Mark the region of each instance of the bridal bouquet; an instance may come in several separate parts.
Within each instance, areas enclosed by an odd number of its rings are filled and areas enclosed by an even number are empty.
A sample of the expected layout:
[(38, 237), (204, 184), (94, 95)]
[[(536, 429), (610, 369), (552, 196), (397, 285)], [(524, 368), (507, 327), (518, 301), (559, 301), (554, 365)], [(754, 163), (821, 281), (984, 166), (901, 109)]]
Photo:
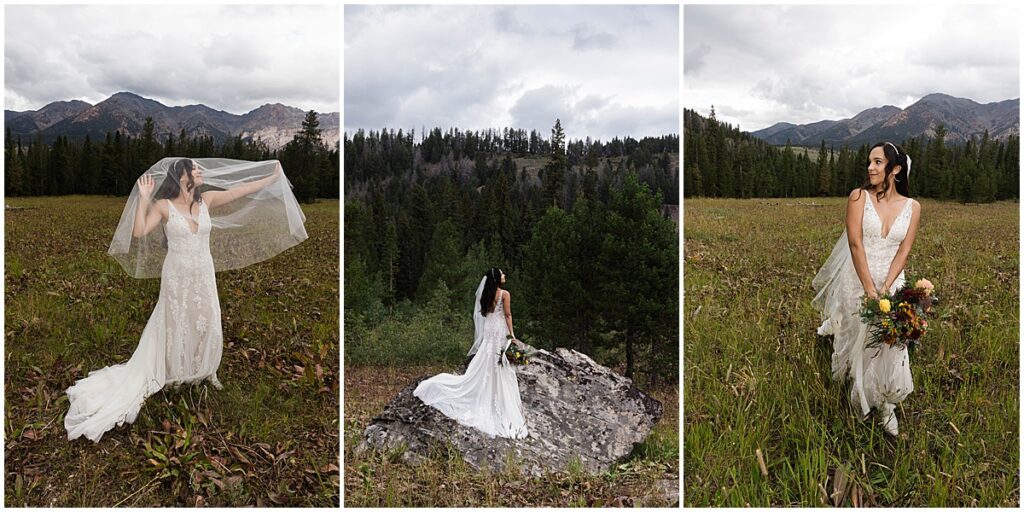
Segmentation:
[(913, 286), (905, 284), (890, 296), (886, 295), (877, 300), (866, 299), (860, 313), (862, 320), (868, 325), (872, 339), (866, 346), (873, 347), (883, 343), (905, 347), (915, 346), (928, 329), (927, 316), (932, 313), (934, 305), (938, 303), (938, 298), (933, 294), (934, 286), (928, 279), (919, 279)]
[(508, 344), (502, 354), (499, 354), (499, 362), (501, 361), (501, 357), (503, 354), (506, 359), (513, 364), (521, 365), (522, 364), (528, 364), (529, 362), (528, 354), (520, 349), (514, 344), (511, 342), (515, 339), (511, 335), (507, 335)]

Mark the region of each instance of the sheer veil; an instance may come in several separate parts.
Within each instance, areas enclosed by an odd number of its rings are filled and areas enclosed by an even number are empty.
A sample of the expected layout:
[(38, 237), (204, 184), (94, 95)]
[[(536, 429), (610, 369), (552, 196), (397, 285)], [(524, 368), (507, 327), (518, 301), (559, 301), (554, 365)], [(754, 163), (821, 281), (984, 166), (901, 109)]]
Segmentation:
[[(307, 238), (304, 222), (305, 218), (291, 190), (291, 185), (283, 172), (265, 187), (208, 211), (213, 228), (210, 237), (210, 250), (216, 271), (236, 269), (268, 259), (298, 244)], [(203, 182), (198, 191), (226, 190), (258, 180), (273, 177), (280, 167), (278, 160), (256, 162), (218, 158), (195, 158), (168, 157), (161, 160), (144, 172), (154, 179), (155, 189), (150, 208), (156, 205), (164, 191), (177, 190), (177, 177), (166, 179), (177, 162), (190, 159), (192, 164), (202, 170)], [(137, 278), (159, 277), (167, 249), (166, 237), (162, 226), (139, 238), (132, 237), (136, 211), (140, 204), (140, 193), (137, 181), (127, 201), (107, 253), (118, 261), (127, 273)]]
[(838, 331), (842, 318), (841, 306), (843, 299), (842, 294), (847, 283), (843, 280), (847, 277), (852, 267), (852, 260), (847, 233), (845, 229), (834, 247), (830, 255), (812, 281), (812, 285), (817, 294), (812, 300), (813, 307), (821, 313), (822, 323), (818, 330), (819, 335), (826, 335), (833, 334)]
[(487, 279), (486, 274), (481, 280), (475, 294), (475, 298), (474, 302), (473, 311), (474, 326), (475, 330), (474, 343), (467, 355), (471, 356), (475, 354), (479, 348), (482, 342), (484, 331), (484, 317), (481, 311), (480, 301)]

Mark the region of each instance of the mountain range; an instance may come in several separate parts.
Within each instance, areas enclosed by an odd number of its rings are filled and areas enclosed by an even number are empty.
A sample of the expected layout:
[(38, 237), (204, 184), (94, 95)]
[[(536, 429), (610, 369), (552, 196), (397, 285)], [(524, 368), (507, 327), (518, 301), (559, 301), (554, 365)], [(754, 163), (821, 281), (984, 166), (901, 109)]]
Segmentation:
[(987, 129), (990, 138), (1003, 139), (1020, 133), (1020, 98), (984, 104), (969, 100), (935, 92), (926, 96), (904, 109), (889, 105), (867, 109), (848, 119), (820, 121), (801, 125), (782, 122), (750, 133), (774, 145), (783, 145), (787, 143), (803, 146), (817, 146), (824, 140), (827, 145), (856, 145), (881, 141), (902, 141), (910, 137), (933, 136), (938, 125), (943, 124), (946, 130), (945, 141), (952, 144), (964, 143), (972, 137), (981, 137)]
[[(102, 140), (108, 132), (121, 131), (124, 135), (141, 136), (146, 117), (152, 117), (157, 137), (162, 140), (169, 134), (178, 135), (183, 128), (188, 135), (209, 135), (219, 143), (234, 135), (241, 135), (243, 139), (261, 139), (273, 150), (278, 149), (291, 140), (300, 127), (305, 115), (303, 110), (278, 103), (263, 105), (247, 113), (239, 115), (211, 108), (202, 104), (172, 107), (130, 92), (119, 92), (94, 105), (78, 100), (52, 102), (36, 111), (4, 111), (4, 123), (14, 136), (20, 135), (24, 139), (34, 137), (39, 131), (47, 143), (62, 135), (74, 139), (83, 139), (87, 134), (94, 140)], [(340, 140), (340, 117), (337, 112), (318, 113), (323, 140), (331, 147)]]

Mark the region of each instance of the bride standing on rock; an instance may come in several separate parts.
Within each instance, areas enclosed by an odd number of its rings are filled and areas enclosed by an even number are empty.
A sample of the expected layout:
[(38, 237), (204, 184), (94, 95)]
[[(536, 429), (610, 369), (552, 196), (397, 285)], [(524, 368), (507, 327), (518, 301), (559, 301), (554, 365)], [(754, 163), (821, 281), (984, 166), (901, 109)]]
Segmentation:
[(869, 154), (867, 180), (863, 186), (852, 191), (847, 202), (846, 229), (824, 265), (812, 281), (817, 294), (811, 302), (824, 318), (817, 332), (821, 335), (834, 335), (831, 375), (836, 380), (851, 379), (850, 400), (863, 418), (874, 408), (879, 411), (881, 425), (890, 435), (898, 435), (898, 424), (895, 414), (895, 405), (903, 401), (914, 389), (906, 346), (882, 343), (875, 347), (866, 347), (867, 325), (858, 317), (863, 297), (878, 299), (881, 293), (893, 294), (904, 282), (904, 268), (915, 239), (921, 215), (921, 204), (908, 197), (911, 159), (902, 148), (889, 141), (874, 145)]
[(164, 158), (141, 176), (130, 194), (108, 252), (135, 278), (161, 277), (159, 299), (128, 362), (95, 370), (66, 390), (70, 405), (64, 421), (69, 440), (83, 436), (97, 443), (110, 428), (134, 421), (146, 398), (166, 386), (208, 381), (218, 389), (222, 388), (216, 374), (221, 359), (223, 339), (215, 272), (239, 268), (267, 259), (307, 239), (303, 216), (278, 161), (253, 162), (223, 159)]
[(491, 268), (481, 281), (476, 292), (474, 307), (475, 341), (468, 355), (473, 356), (463, 376), (443, 373), (422, 381), (413, 392), (415, 396), (461, 424), (475, 428), (488, 435), (519, 439), (527, 437), (528, 433), (522, 411), (521, 399), (515, 370), (503, 354), (509, 343), (508, 334), (514, 338), (509, 291), (502, 288), (506, 281), (504, 272), (497, 268)]

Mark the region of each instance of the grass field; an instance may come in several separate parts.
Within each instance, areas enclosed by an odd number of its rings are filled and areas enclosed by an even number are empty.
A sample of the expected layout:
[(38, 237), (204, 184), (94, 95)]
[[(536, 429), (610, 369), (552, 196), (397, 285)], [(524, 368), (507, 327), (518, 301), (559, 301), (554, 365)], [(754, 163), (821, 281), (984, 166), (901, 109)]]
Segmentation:
[[(821, 320), (808, 303), (813, 295), (811, 280), (843, 229), (844, 198), (734, 200), (687, 199), (685, 204), (684, 399), (684, 504), (688, 506), (817, 506), (840, 501), (847, 505), (1016, 507), (1019, 503), (1019, 244), (1018, 203), (970, 205), (923, 200), (920, 230), (907, 267), (909, 276), (930, 278), (943, 302), (929, 333), (910, 360), (916, 389), (897, 410), (901, 436), (895, 440), (884, 435), (875, 415), (860, 423), (849, 404), (847, 386), (830, 380), (831, 338), (818, 338), (814, 332)], [(759, 469), (758, 449), (763, 456), (767, 477)]]
[(510, 469), (499, 473), (479, 472), (466, 465), (457, 454), (439, 454), (416, 466), (404, 465), (394, 454), (372, 453), (356, 456), (354, 450), (366, 426), (401, 389), (420, 376), (462, 370), (457, 366), (429, 365), (397, 367), (367, 366), (345, 366), (345, 507), (550, 507), (627, 505), (665, 507), (678, 502), (679, 418), (677, 385), (649, 392), (664, 405), (664, 414), (647, 439), (628, 459), (608, 472), (592, 476), (580, 471), (557, 472), (538, 477), (523, 476)]
[(128, 360), (158, 299), (159, 279), (137, 280), (129, 277), (106, 251), (124, 204), (124, 198), (70, 196), (55, 198), (8, 198), (5, 222), (5, 506), (324, 506), (338, 506), (339, 496), (338, 246), (338, 200), (303, 205), (309, 239), (271, 260), (239, 270), (217, 274), (225, 344), (219, 375), (226, 389), (219, 391), (205, 385), (168, 388), (148, 398), (135, 423), (110, 430), (97, 445), (83, 438), (68, 442), (62, 421), (68, 405), (64, 390), (92, 370)]

